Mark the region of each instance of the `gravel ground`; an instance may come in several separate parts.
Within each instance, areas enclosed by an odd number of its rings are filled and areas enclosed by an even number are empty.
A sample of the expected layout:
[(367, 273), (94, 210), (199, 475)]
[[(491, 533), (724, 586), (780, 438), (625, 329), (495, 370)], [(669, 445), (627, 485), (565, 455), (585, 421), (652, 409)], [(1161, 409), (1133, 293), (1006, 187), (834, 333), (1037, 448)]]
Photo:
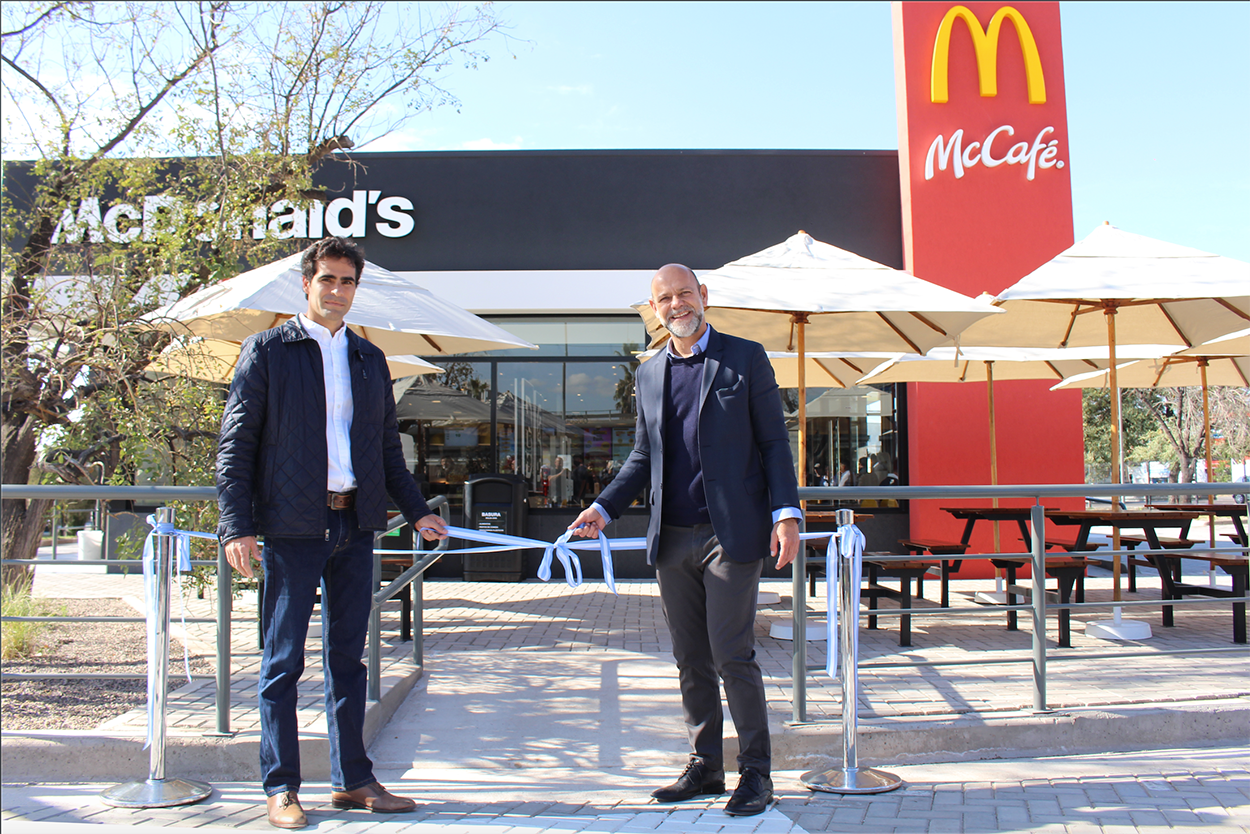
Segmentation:
[[(74, 680), (3, 682), (0, 697), (0, 722), (5, 730), (91, 730), (104, 722), (146, 703), (146, 680)], [(45, 648), (36, 656), (4, 664), (5, 673), (146, 673), (146, 626), (141, 623), (56, 623), (40, 636)], [(60, 616), (139, 616), (135, 609), (120, 599), (47, 599), (48, 606)], [(171, 691), (185, 684), (182, 644), (171, 638), (169, 684)], [(211, 674), (214, 668), (211, 657), (191, 655), (191, 674)]]

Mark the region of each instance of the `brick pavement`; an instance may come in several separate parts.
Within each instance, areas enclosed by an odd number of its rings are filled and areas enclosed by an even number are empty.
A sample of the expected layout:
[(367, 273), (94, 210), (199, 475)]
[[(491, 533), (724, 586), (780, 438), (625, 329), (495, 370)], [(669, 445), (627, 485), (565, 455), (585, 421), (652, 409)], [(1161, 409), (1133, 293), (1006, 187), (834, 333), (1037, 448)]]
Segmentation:
[[(363, 817), (315, 805), (326, 786), (306, 786), (318, 828), (424, 831), (586, 830), (601, 831), (1151, 831), (1166, 825), (1188, 831), (1250, 831), (1246, 754), (1234, 748), (886, 767), (907, 780), (903, 790), (871, 797), (844, 797), (810, 792), (797, 784), (798, 770), (776, 774), (782, 803), (763, 817), (745, 821), (728, 819), (711, 800), (672, 808), (639, 801), (681, 763), (683, 746), (668, 639), (652, 582), (622, 582), (616, 599), (596, 583), (571, 590), (562, 584), (426, 582), (426, 676), (372, 747), (381, 778), (423, 799), (422, 811), (400, 818)], [(913, 619), (913, 648), (900, 649), (891, 619), (877, 632), (862, 631), (861, 663), (907, 660), (973, 660), (971, 665), (875, 669), (861, 677), (862, 720), (968, 712), (1011, 712), (1031, 705), (1029, 664), (976, 665), (978, 659), (1030, 653), (1029, 621), (1022, 617), (1020, 632), (1006, 632), (1003, 613), (970, 604), (970, 595), (985, 585), (959, 581), (953, 604), (980, 612), (969, 618)], [(1243, 700), (1250, 696), (1250, 668), (1243, 654), (1079, 660), (1050, 663), (1050, 703), (1070, 706)], [(82, 821), (95, 826), (266, 827), (254, 785), (230, 782), (205, 803), (187, 808), (139, 811), (105, 809), (95, 798), (101, 785), (6, 785), (2, 804), (5, 830)], [(1094, 650), (1112, 653), (1231, 645), (1227, 606), (1208, 610), (1178, 609), (1176, 628), (1162, 629), (1157, 610), (1127, 613), (1152, 623), (1155, 639), (1128, 645), (1086, 638), (1074, 622), (1072, 655)], [(789, 582), (767, 583), (783, 600), (761, 609), (757, 633), (772, 713), (779, 724), (789, 718), (790, 643), (766, 636), (772, 622), (789, 620)], [(245, 595), (236, 604), (232, 642), (235, 651), (233, 727), (254, 729), (255, 608)], [(38, 579), (35, 592), (50, 596), (141, 597), (141, 583), (135, 578), (52, 572)], [(212, 708), (211, 682), (178, 689), (171, 698), (171, 733), (199, 733)], [(816, 720), (837, 720), (838, 688), (816, 675), (809, 682), (810, 712)], [(303, 717), (306, 733), (321, 732), (319, 662), (310, 657)], [(385, 656), (394, 668), (411, 662), (408, 645), (396, 641), (397, 612), (389, 618)], [(190, 643), (211, 655), (212, 626), (190, 625)], [(110, 728), (142, 729), (141, 715), (132, 714), (110, 721)], [(1109, 582), (1098, 577), (1089, 580), (1089, 598), (1107, 597)], [(211, 601), (191, 601), (187, 614), (202, 617), (212, 608)], [(809, 662), (824, 663), (821, 644), (809, 643)], [(1151, 595), (1151, 581), (1143, 578), (1140, 596)], [(1080, 613), (1075, 621), (1106, 615)]]

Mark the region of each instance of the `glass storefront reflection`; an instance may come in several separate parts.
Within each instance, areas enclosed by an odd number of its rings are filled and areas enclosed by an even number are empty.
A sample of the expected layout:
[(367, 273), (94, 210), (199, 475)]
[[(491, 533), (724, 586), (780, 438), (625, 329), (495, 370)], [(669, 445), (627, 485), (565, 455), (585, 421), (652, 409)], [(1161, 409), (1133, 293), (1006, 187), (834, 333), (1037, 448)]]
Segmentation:
[(633, 397), (633, 373), (636, 363), (498, 363), (497, 385), (500, 392), (498, 461), (500, 472), (521, 474), (529, 484), (532, 507), (588, 506), (632, 450), (635, 420)]
[[(807, 484), (814, 486), (894, 485), (903, 481), (899, 471), (900, 434), (898, 430), (894, 385), (807, 390)], [(798, 460), (798, 434), (797, 429), (798, 389), (782, 389), (783, 403), (791, 433), (792, 452)], [(853, 503), (859, 506), (882, 508), (899, 506), (894, 499), (874, 500)], [(829, 506), (851, 502), (820, 502), (821, 506)]]

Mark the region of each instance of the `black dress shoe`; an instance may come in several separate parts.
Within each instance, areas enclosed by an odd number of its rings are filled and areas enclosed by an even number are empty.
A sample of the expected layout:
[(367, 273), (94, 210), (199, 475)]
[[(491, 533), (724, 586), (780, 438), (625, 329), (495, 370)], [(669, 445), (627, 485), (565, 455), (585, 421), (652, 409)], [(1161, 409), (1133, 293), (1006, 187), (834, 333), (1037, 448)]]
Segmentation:
[(738, 785), (725, 807), (725, 813), (734, 816), (751, 816), (763, 813), (773, 801), (773, 786), (771, 778), (763, 775), (753, 768), (746, 768), (741, 772)]
[(674, 783), (656, 790), (650, 795), (660, 802), (676, 802), (688, 800), (703, 795), (719, 795), (725, 793), (724, 770), (719, 768), (714, 769), (699, 759), (691, 759), (683, 772)]

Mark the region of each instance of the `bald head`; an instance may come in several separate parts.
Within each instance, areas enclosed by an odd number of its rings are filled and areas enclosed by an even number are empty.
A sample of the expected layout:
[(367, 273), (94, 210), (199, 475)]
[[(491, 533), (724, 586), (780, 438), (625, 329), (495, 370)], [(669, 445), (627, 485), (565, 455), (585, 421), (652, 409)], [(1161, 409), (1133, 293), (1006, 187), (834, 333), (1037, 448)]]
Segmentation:
[(652, 310), (670, 332), (680, 347), (687, 348), (701, 337), (705, 328), (704, 311), (707, 301), (707, 290), (699, 283), (692, 270), (682, 264), (669, 264), (660, 268), (653, 277), (651, 284), (651, 297), (649, 301)]

